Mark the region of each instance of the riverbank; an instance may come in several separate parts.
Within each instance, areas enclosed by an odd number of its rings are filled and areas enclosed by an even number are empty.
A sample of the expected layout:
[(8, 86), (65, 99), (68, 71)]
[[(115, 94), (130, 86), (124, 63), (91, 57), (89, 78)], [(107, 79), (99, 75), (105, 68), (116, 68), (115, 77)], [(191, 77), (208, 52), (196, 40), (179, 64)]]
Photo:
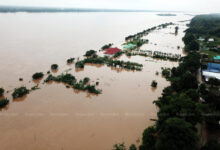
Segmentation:
[[(163, 91), (162, 95), (159, 99), (153, 102), (159, 107), (158, 119), (155, 125), (146, 129), (143, 133), (142, 144), (139, 148), (140, 150), (151, 149), (163, 150), (168, 149), (176, 150), (185, 149), (189, 150), (202, 149), (209, 149), (214, 146), (216, 150), (220, 148), (220, 144), (211, 138), (205, 137), (208, 138), (207, 142), (204, 147), (203, 142), (198, 135), (196, 125), (199, 123), (208, 125), (210, 129), (218, 131), (217, 127), (219, 126), (218, 121), (218, 103), (215, 99), (211, 89), (207, 87), (204, 83), (200, 84), (197, 80), (198, 69), (199, 69), (201, 65), (200, 58), (200, 54), (198, 53), (199, 47), (196, 38), (187, 38), (190, 36), (196, 36), (193, 34), (198, 34), (201, 36), (200, 30), (195, 31), (193, 28), (199, 28), (192, 25), (197, 23), (197, 26), (202, 26), (201, 20), (207, 17), (212, 18), (204, 15), (205, 16), (196, 16), (191, 22), (188, 29), (186, 30), (186, 34), (183, 39), (185, 43), (185, 48), (188, 52), (188, 55), (182, 58), (178, 67), (175, 67), (170, 70), (170, 74), (165, 78), (171, 82), (171, 86), (166, 87)], [(197, 22), (197, 18), (202, 19)], [(211, 26), (214, 28), (217, 26)], [(204, 30), (201, 32), (205, 32)]]

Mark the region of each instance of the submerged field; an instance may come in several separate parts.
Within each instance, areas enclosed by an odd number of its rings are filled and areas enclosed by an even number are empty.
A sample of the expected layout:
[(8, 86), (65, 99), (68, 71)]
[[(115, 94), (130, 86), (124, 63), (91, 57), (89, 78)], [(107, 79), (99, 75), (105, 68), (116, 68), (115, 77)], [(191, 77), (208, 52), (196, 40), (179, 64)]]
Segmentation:
[[(156, 71), (161, 72), (161, 67), (170, 67), (177, 66), (178, 62), (165, 61), (139, 56), (128, 57), (124, 55), (119, 58), (120, 60), (131, 61), (143, 64), (143, 71), (130, 71), (122, 69), (111, 68), (104, 65), (85, 65), (85, 68), (81, 70), (76, 70), (73, 63), (72, 65), (66, 65), (66, 60), (71, 57), (82, 58), (86, 51), (90, 49), (98, 50), (104, 45), (108, 43), (114, 43), (114, 46), (121, 48), (125, 37), (151, 27), (168, 22), (173, 22), (179, 25), (179, 31), (178, 35), (174, 35), (175, 25), (159, 30), (154, 31), (146, 37), (150, 41), (140, 49), (154, 50), (182, 55), (182, 48), (183, 46), (182, 39), (187, 22), (178, 22), (192, 17), (181, 14), (177, 14), (177, 16), (167, 17), (158, 16), (153, 13), (99, 13), (67, 14), (63, 13), (57, 14), (33, 14), (20, 13), (16, 14), (0, 14), (1, 21), (0, 30), (1, 34), (0, 57), (1, 69), (0, 80), (0, 86), (10, 91), (4, 95), (11, 99), (11, 93), (14, 88), (24, 85), (29, 88), (37, 84), (31, 80), (31, 76), (36, 72), (42, 72), (46, 73), (50, 68), (51, 64), (57, 63), (59, 66), (58, 72), (52, 72), (54, 76), (66, 71), (81, 79), (88, 76), (94, 83), (99, 82), (98, 88), (103, 90), (101, 95), (95, 95), (71, 89), (67, 89), (62, 83), (44, 84), (39, 85), (40, 89), (35, 91), (24, 97), (15, 100), (11, 100), (9, 105), (0, 111), (1, 129), (0, 145), (4, 150), (39, 149), (52, 149), (56, 150), (61, 149), (111, 149), (113, 144), (121, 142), (128, 144), (134, 143), (138, 145), (144, 128), (155, 123), (149, 119), (156, 119), (157, 108), (151, 103), (160, 95), (163, 88), (170, 84), (160, 74), (156, 76)], [(157, 89), (152, 89), (150, 85), (153, 79), (159, 83)], [(131, 23), (130, 19), (131, 17), (135, 18)], [(19, 78), (23, 78), (23, 81), (19, 82)], [(42, 79), (39, 83), (43, 83)], [(181, 48), (177, 49), (179, 45)]]

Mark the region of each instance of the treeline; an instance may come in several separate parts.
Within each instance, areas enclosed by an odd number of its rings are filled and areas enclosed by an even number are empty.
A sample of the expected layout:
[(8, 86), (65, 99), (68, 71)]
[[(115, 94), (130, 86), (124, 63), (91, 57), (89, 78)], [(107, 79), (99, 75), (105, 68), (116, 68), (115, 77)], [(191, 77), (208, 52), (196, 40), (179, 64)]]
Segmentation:
[[(163, 90), (162, 96), (155, 101), (154, 102), (159, 109), (157, 116), (158, 120), (157, 120), (155, 125), (148, 128), (144, 130), (142, 138), (142, 143), (139, 148), (139, 150), (207, 150), (220, 150), (220, 145), (217, 140), (208, 139), (207, 143), (203, 146), (200, 142), (200, 138), (196, 126), (199, 122), (201, 124), (205, 122), (210, 129), (215, 129), (219, 128), (220, 112), (219, 114), (220, 106), (220, 97), (218, 93), (212, 92), (207, 88), (205, 84), (198, 85), (197, 76), (198, 70), (201, 66), (200, 59), (200, 55), (193, 50), (198, 50), (196, 46), (194, 47), (195, 43), (190, 43), (195, 41), (195, 35), (190, 32), (192, 22), (190, 28), (187, 32), (183, 40), (189, 47), (189, 52), (187, 56), (181, 58), (180, 61), (179, 66), (171, 69), (163, 68), (162, 73), (171, 84)], [(202, 97), (203, 103), (201, 100)]]
[(125, 38), (126, 41), (130, 41), (141, 38), (142, 37), (148, 34), (152, 31), (156, 30), (158, 27), (158, 29), (161, 28), (165, 28), (170, 25), (174, 25), (174, 23), (170, 22), (171, 23), (167, 23), (161, 24), (157, 26), (155, 26), (151, 28), (144, 30), (141, 32), (139, 32), (133, 35), (130, 35), (126, 37)]
[(83, 80), (77, 81), (77, 79), (72, 74), (66, 73), (68, 74), (63, 74), (56, 76), (54, 76), (50, 74), (45, 80), (46, 84), (47, 83), (51, 81), (53, 81), (60, 82), (66, 84), (67, 89), (68, 88), (72, 87), (74, 89), (85, 91), (89, 91), (87, 92), (95, 94), (100, 94), (101, 92), (101, 90), (96, 89), (96, 86), (94, 85), (89, 84), (90, 79), (87, 77), (86, 76)]
[(188, 56), (182, 58), (179, 67), (175, 67), (170, 70), (166, 69), (166, 71), (163, 70), (163, 74), (166, 75), (167, 80), (169, 80), (172, 84), (164, 89), (162, 95), (159, 99), (154, 102), (159, 109), (157, 115), (158, 119), (155, 126), (149, 127), (143, 132), (142, 143), (139, 149), (144, 150), (194, 150), (199, 148), (199, 138), (197, 135), (197, 131), (195, 127), (196, 123), (201, 123), (203, 119), (203, 104), (199, 103), (198, 81), (196, 77), (198, 68), (200, 67), (200, 55), (194, 52), (188, 54)]
[[(78, 60), (75, 64), (75, 68), (84, 68), (85, 64), (98, 64), (102, 65), (106, 64), (107, 66), (112, 67), (126, 69), (140, 71), (142, 70), (143, 65), (138, 63), (128, 61), (116, 60), (112, 58), (106, 57), (101, 57), (97, 55), (94, 53), (88, 57), (86, 57), (86, 58), (82, 60)], [(120, 56), (122, 53), (123, 52), (119, 52), (114, 55), (115, 58)]]

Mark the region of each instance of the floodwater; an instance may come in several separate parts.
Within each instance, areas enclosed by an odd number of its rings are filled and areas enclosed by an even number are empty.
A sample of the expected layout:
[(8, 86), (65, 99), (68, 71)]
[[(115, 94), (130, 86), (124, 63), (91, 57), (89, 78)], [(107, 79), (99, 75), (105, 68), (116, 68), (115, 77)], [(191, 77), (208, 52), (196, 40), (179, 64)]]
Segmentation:
[[(177, 16), (168, 17), (158, 16), (154, 13), (50, 13), (41, 13), (37, 14), (27, 13), (9, 13), (0, 15), (0, 86), (9, 91), (4, 95), (10, 99), (10, 104), (0, 112), (0, 130), (1, 134), (0, 141), (1, 149), (8, 150), (74, 150), (108, 150), (112, 149), (113, 144), (124, 142), (127, 146), (133, 143), (139, 146), (143, 130), (149, 126), (155, 124), (149, 119), (156, 119), (157, 108), (152, 102), (157, 99), (160, 95), (164, 87), (170, 84), (160, 75), (155, 75), (156, 71), (161, 72), (161, 67), (171, 67), (179, 65), (175, 62), (156, 60), (139, 56), (129, 57), (123, 55), (120, 59), (142, 63), (144, 66), (142, 71), (133, 71), (121, 70), (104, 66), (86, 65), (84, 69), (79, 71), (75, 71), (74, 64), (70, 65), (66, 65), (66, 60), (71, 57), (81, 58), (85, 51), (92, 49), (98, 50), (104, 45), (108, 43), (114, 43), (114, 45), (121, 48), (125, 37), (143, 30), (163, 23), (172, 22), (179, 24), (180, 30), (177, 36), (173, 35), (175, 26), (169, 26), (168, 28), (154, 31), (146, 37), (150, 40), (149, 44), (143, 46), (142, 49), (154, 50), (178, 54), (182, 54), (182, 49), (177, 50), (177, 46), (183, 47), (182, 39), (187, 22), (178, 22), (192, 18), (183, 14), (177, 14)], [(79, 79), (86, 77), (90, 78), (92, 82), (100, 82), (98, 88), (102, 90), (102, 94), (97, 96), (67, 88), (62, 84), (53, 83), (49, 84), (40, 84), (39, 89), (20, 99), (12, 100), (10, 95), (14, 88), (24, 85), (30, 88), (36, 84), (31, 79), (32, 74), (36, 72), (47, 72), (53, 63), (59, 64), (59, 71), (53, 74), (57, 75), (67, 70)], [(157, 89), (152, 89), (150, 85), (153, 79), (159, 83)], [(19, 79), (23, 77), (24, 81), (20, 82)]]

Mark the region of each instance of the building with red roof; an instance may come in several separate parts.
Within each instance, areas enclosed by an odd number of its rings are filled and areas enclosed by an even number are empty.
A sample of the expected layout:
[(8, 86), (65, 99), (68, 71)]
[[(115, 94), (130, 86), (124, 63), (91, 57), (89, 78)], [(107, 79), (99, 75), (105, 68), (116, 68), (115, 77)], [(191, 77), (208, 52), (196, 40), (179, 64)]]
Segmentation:
[(121, 51), (120, 49), (116, 48), (110, 48), (106, 49), (104, 54), (107, 55), (113, 55)]

